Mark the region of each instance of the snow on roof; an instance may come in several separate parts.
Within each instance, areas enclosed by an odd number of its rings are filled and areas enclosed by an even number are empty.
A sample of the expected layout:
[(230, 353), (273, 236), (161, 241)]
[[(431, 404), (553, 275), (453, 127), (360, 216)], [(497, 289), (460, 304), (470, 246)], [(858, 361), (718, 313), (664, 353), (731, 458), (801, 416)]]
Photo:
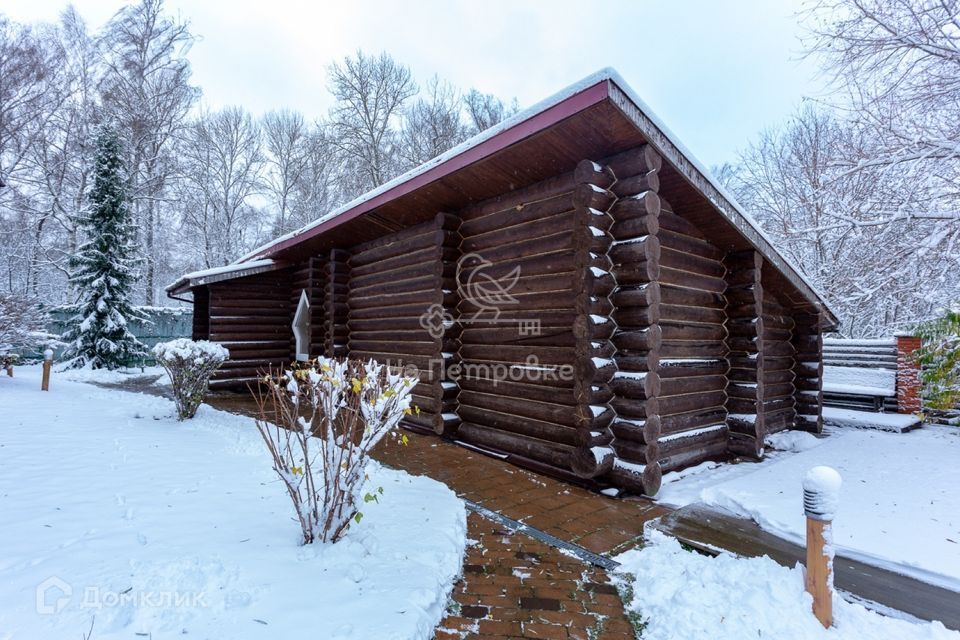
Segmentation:
[(308, 224), (260, 246), (234, 261), (231, 265), (248, 264), (280, 244), (307, 232), (354, 209), (359, 206), (415, 178), (556, 105), (601, 82), (608, 81), (615, 83), (636, 105), (718, 193), (731, 205), (744, 221), (797, 276), (821, 302), (830, 314), (837, 316), (829, 307), (825, 297), (792, 260), (778, 251), (774, 242), (763, 230), (757, 222), (737, 201), (732, 195), (691, 152), (613, 68), (606, 67), (568, 86), (560, 91), (450, 149), (442, 154), (378, 187), (331, 211)]
[[(182, 276), (173, 283), (164, 288), (167, 291), (171, 291), (183, 284), (192, 281), (207, 281), (239, 272), (267, 269), (277, 264), (275, 260), (267, 258), (265, 259), (253, 260), (241, 263), (232, 263), (228, 265), (188, 273)], [(204, 282), (198, 282), (195, 284), (201, 284)]]

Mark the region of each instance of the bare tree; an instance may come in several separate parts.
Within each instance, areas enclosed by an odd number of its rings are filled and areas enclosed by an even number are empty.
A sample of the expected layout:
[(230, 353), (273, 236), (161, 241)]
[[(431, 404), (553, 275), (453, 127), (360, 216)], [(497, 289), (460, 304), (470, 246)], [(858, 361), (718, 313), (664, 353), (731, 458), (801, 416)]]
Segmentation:
[(336, 150), (331, 140), (326, 126), (319, 122), (312, 128), (307, 137), (305, 145), (305, 153), (306, 165), (300, 179), (296, 184), (290, 208), (288, 222), (291, 229), (299, 228), (327, 213), (336, 203), (336, 185), (339, 180), (338, 166), (334, 157)]
[(516, 99), (513, 99), (509, 105), (493, 94), (484, 94), (476, 89), (472, 89), (464, 96), (463, 100), (472, 128), (472, 133), (478, 133), (496, 125), (515, 114), (519, 111)]
[(330, 113), (330, 127), (334, 143), (344, 157), (346, 177), (352, 181), (354, 194), (384, 184), (399, 172), (396, 150), (398, 121), (407, 100), (416, 94), (417, 88), (407, 67), (397, 62), (386, 52), (370, 57), (359, 50), (355, 55), (329, 67), (329, 88), (336, 101)]
[(267, 166), (264, 178), (264, 185), (272, 198), (272, 203), (276, 213), (275, 234), (282, 235), (293, 228), (289, 219), (298, 187), (307, 176), (310, 160), (309, 154), (310, 136), (309, 127), (300, 113), (287, 110), (269, 112), (263, 117), (262, 124)]
[(188, 127), (178, 148), (184, 166), (178, 195), (183, 207), (183, 223), (193, 243), (197, 257), (207, 267), (222, 265), (231, 261), (262, 239), (263, 230), (258, 227), (261, 217), (250, 201), (262, 188), (261, 180), (264, 163), (260, 129), (250, 114), (237, 107), (229, 107), (220, 111), (202, 114)]
[(947, 288), (935, 274), (948, 266), (940, 255), (919, 256), (918, 244), (929, 231), (925, 222), (917, 221), (907, 229), (871, 224), (897, 196), (897, 183), (891, 183), (880, 169), (849, 172), (843, 166), (867, 154), (871, 138), (862, 128), (825, 110), (806, 106), (782, 128), (764, 131), (757, 142), (741, 153), (737, 166), (725, 171), (725, 182), (778, 242), (781, 251), (823, 290), (840, 314), (844, 334), (857, 337), (881, 334), (896, 326), (905, 326), (929, 316), (948, 289), (958, 292), (956, 284)]
[[(810, 50), (826, 61), (837, 90), (833, 105), (864, 133), (864, 153), (837, 161), (837, 180), (856, 174), (871, 175), (888, 186), (889, 199), (867, 218), (852, 216), (843, 208), (829, 213), (836, 225), (849, 228), (877, 227), (889, 230), (889, 237), (911, 237), (915, 254), (953, 271), (960, 267), (960, 75), (960, 2), (956, 0), (819, 0), (805, 16), (811, 33)], [(903, 278), (919, 265), (908, 259), (899, 268), (885, 272), (886, 285)], [(940, 303), (949, 302), (941, 295), (936, 296)]]
[(194, 41), (188, 25), (166, 16), (163, 11), (163, 0), (141, 0), (120, 10), (107, 26), (101, 40), (105, 53), (106, 74), (102, 85), (104, 105), (111, 117), (117, 122), (129, 156), (127, 161), (130, 177), (129, 189), (140, 226), (140, 241), (144, 255), (144, 296), (147, 304), (154, 304), (157, 285), (155, 278), (155, 236), (163, 193), (174, 164), (170, 154), (173, 139), (184, 124), (189, 111), (200, 92), (189, 83), (191, 71), (186, 55)]
[(461, 115), (461, 100), (456, 88), (434, 75), (427, 83), (425, 89), (426, 95), (417, 98), (405, 113), (400, 145), (401, 155), (407, 168), (417, 166), (439, 155), (468, 138), (468, 129), (463, 123)]

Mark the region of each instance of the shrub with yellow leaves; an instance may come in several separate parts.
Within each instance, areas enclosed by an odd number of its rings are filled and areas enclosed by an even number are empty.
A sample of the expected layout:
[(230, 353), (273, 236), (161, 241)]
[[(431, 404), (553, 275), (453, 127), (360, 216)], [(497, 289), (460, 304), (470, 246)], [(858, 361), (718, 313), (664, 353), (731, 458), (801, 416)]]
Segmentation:
[(358, 509), (362, 501), (378, 500), (381, 489), (364, 493), (367, 476), (365, 471), (371, 449), (396, 427), (405, 414), (411, 411), (411, 392), (419, 379), (392, 372), (388, 367), (371, 360), (367, 362), (335, 358), (318, 358), (289, 371), (269, 371), (262, 379), (263, 386), (255, 392), (259, 410), (257, 425), (273, 461), (273, 466), (292, 500), (303, 534), (304, 543), (338, 541), (353, 521), (359, 523), (362, 514)]

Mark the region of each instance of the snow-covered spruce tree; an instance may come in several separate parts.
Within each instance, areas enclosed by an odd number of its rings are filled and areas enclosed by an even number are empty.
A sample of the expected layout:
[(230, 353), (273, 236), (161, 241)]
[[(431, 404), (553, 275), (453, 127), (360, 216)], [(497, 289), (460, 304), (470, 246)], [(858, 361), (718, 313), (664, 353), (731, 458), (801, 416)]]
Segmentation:
[(929, 407), (939, 410), (950, 410), (960, 405), (960, 311), (946, 311), (942, 317), (923, 324), (918, 328), (917, 334), (922, 340), (922, 346), (917, 355), (922, 368), (921, 377), (925, 402)]
[(63, 340), (68, 344), (65, 356), (69, 362), (68, 366), (116, 369), (129, 360), (146, 356), (147, 349), (128, 329), (127, 320), (141, 317), (129, 301), (135, 278), (134, 227), (124, 187), (126, 178), (118, 135), (112, 128), (104, 126), (98, 133), (93, 185), (88, 195), (89, 207), (77, 220), (77, 226), (85, 239), (70, 260), (70, 281), (78, 293), (78, 302), (70, 307), (73, 314)]
[(48, 342), (50, 337), (45, 331), (48, 316), (36, 300), (29, 296), (7, 293), (0, 293), (0, 367), (5, 368), (15, 363), (21, 352)]

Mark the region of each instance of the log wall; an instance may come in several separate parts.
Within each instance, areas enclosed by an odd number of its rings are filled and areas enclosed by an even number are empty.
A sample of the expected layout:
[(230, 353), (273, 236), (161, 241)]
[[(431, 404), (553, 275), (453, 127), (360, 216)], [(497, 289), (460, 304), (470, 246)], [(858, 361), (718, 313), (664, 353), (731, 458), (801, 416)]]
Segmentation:
[(610, 230), (614, 243), (610, 250), (612, 270), (617, 286), (610, 298), (614, 308), (612, 315), (616, 328), (612, 341), (616, 349), (614, 360), (616, 367), (610, 386), (614, 394), (611, 404), (617, 415), (611, 428), (616, 456), (609, 478), (616, 485), (637, 493), (655, 494), (659, 488), (662, 476), (659, 441), (661, 435), (660, 376), (662, 350), (661, 305), (661, 247), (658, 237), (661, 202), (657, 192), (659, 187), (658, 172), (663, 161), (648, 147), (644, 146), (612, 157), (607, 162), (618, 179), (612, 188), (618, 199), (609, 209), (613, 222)]
[(706, 239), (703, 232), (664, 201), (658, 234), (661, 247), (661, 329), (663, 340), (660, 374), (662, 391), (659, 399), (662, 433), (659, 441), (662, 471), (669, 472), (723, 456), (728, 452), (728, 431), (726, 415), (728, 359), (726, 299), (724, 295), (727, 287), (724, 254)]
[(349, 279), (346, 285), (347, 315), (347, 350), (351, 358), (372, 359), (394, 366), (409, 367), (419, 375), (420, 381), (413, 391), (414, 413), (405, 419), (409, 422), (442, 433), (450, 433), (459, 421), (457, 414), (448, 410), (457, 397), (443, 385), (445, 371), (456, 361), (460, 343), (441, 324), (438, 331), (432, 330), (430, 321), (443, 317), (456, 303), (456, 289), (450, 265), (455, 263), (459, 242), (459, 218), (446, 214), (439, 214), (430, 221), (352, 248), (348, 259)]
[[(575, 217), (574, 192), (577, 180), (571, 172), (475, 205), (461, 212), (462, 257), (456, 278), (461, 294), (456, 315), (462, 326), (460, 356), (463, 375), (459, 377), (459, 414), (462, 420), (457, 437), (464, 441), (523, 457), (568, 473), (578, 434), (573, 375), (562, 376), (560, 368), (574, 363), (577, 345), (573, 330), (576, 313), (574, 306), (576, 270), (572, 257)], [(500, 287), (507, 295), (495, 295)]]
[(763, 305), (764, 294), (761, 279), (763, 260), (759, 253), (753, 250), (729, 253), (724, 260), (727, 271), (725, 296), (726, 300), (728, 363), (727, 403), (728, 447), (732, 454), (758, 458), (762, 455), (765, 432), (763, 404), (765, 378), (764, 373), (764, 360), (761, 356), (764, 330)]
[(820, 434), (823, 428), (822, 414), (823, 398), (822, 388), (823, 372), (823, 341), (819, 315), (806, 313), (793, 314), (795, 325), (792, 341), (795, 351), (793, 366), (795, 377), (795, 383), (796, 428)]
[(348, 262), (350, 253), (334, 248), (321, 257), (324, 261), (323, 278), (323, 332), (318, 332), (318, 336), (322, 335), (323, 343), (322, 353), (328, 357), (343, 357), (348, 355), (348, 298), (350, 271)]
[[(302, 295), (305, 291), (310, 307), (310, 342), (308, 355), (312, 358), (324, 354), (325, 308), (324, 285), (325, 276), (324, 271), (324, 260), (322, 255), (305, 260), (292, 271), (290, 294), (291, 322), (295, 315)], [(290, 361), (295, 360), (297, 356), (296, 349), (296, 342), (291, 329), (290, 342)]]
[(209, 289), (205, 286), (201, 286), (193, 290), (192, 336), (194, 340), (209, 340), (210, 330)]
[(230, 351), (230, 359), (213, 375), (210, 385), (212, 389), (232, 388), (240, 389), (257, 380), (261, 371), (270, 366), (278, 367), (288, 363), (291, 355), (291, 337), (292, 309), (290, 304), (293, 272), (290, 268), (208, 285), (209, 297), (209, 340), (220, 343)]
[(784, 306), (772, 292), (770, 287), (764, 288), (763, 310), (762, 354), (763, 360), (763, 421), (766, 435), (794, 427), (796, 417), (794, 377), (795, 357), (796, 348), (793, 343), (794, 323), (793, 312)]

